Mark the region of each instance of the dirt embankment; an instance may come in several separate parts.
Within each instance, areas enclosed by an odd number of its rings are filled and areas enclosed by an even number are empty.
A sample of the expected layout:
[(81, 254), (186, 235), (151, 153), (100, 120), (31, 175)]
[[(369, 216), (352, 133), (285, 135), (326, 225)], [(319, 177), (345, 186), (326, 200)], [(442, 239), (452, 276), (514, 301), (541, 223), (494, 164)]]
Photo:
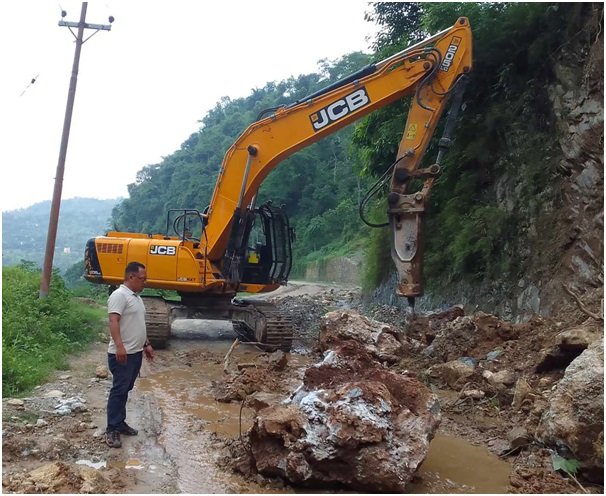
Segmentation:
[[(602, 324), (577, 308), (558, 319), (535, 318), (523, 324), (512, 324), (486, 314), (463, 315), (457, 308), (441, 314), (415, 316), (389, 306), (362, 308), (356, 289), (296, 285), (273, 296), (279, 306), (292, 315), (296, 326), (295, 353), (271, 355), (242, 344), (234, 350), (226, 366), (224, 359), (231, 343), (173, 339), (168, 350), (160, 350), (154, 363), (146, 365), (128, 404), (129, 421), (141, 430), (137, 437), (124, 439), (123, 449), (112, 450), (103, 443), (105, 403), (110, 383), (97, 368), (104, 363), (105, 345), (100, 343), (72, 361), (70, 370), (57, 373), (53, 381), (38, 388), (20, 401), (3, 401), (3, 492), (121, 493), (212, 492), (294, 492), (289, 478), (261, 474), (247, 447), (248, 433), (262, 409), (288, 399), (304, 383), (316, 385), (309, 367), (323, 360), (332, 343), (327, 337), (320, 339), (322, 317), (328, 312), (359, 312), (377, 321), (380, 330), (388, 323), (393, 331), (383, 332), (375, 347), (380, 372), (415, 377), (439, 397), (442, 418), (426, 458), (407, 487), (413, 492), (466, 492), (601, 493), (603, 488), (594, 459), (603, 461), (603, 421), (595, 423), (595, 404), (600, 397), (603, 409), (603, 368), (601, 379), (585, 374), (603, 359)], [(600, 294), (594, 301), (583, 301), (589, 310), (599, 314)], [(564, 399), (576, 394), (576, 413)], [(553, 469), (563, 464), (572, 475)], [(355, 432), (343, 431), (348, 439), (357, 439)], [(450, 467), (458, 462), (462, 464), (452, 473)], [(498, 486), (493, 480), (503, 474)]]

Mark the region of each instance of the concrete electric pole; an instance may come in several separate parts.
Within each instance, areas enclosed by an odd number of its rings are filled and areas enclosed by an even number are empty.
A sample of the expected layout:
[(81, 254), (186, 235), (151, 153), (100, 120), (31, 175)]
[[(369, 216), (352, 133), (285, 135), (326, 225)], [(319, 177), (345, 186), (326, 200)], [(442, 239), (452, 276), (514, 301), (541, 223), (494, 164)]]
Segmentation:
[[(39, 298), (44, 298), (48, 295), (52, 270), (62, 191), (64, 170), (76, 89), (81, 49), (84, 42), (100, 30), (105, 30), (109, 31), (114, 20), (113, 16), (109, 17), (109, 25), (89, 24), (85, 23), (88, 2), (82, 2), (80, 22), (59, 21), (58, 25), (62, 27), (68, 27), (76, 39), (76, 46), (69, 88), (65, 115), (58, 162), (56, 172), (53, 196), (52, 200), (45, 254), (43, 270), (39, 294)], [(83, 39), (84, 29), (93, 29), (94, 31), (88, 38)], [(61, 11), (62, 18), (66, 17), (66, 11)], [(72, 28), (78, 28), (77, 34), (73, 33)]]

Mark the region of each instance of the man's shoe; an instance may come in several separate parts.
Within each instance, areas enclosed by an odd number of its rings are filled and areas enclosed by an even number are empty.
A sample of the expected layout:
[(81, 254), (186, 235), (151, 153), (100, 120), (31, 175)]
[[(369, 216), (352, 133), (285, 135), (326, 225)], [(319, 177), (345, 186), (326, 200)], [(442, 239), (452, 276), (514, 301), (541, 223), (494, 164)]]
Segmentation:
[(135, 429), (131, 427), (125, 422), (124, 421), (119, 429), (119, 433), (129, 436), (135, 436), (138, 434), (138, 430)]
[(120, 448), (122, 445), (119, 432), (115, 430), (107, 432), (106, 431), (105, 439), (106, 443), (109, 447), (116, 448)]

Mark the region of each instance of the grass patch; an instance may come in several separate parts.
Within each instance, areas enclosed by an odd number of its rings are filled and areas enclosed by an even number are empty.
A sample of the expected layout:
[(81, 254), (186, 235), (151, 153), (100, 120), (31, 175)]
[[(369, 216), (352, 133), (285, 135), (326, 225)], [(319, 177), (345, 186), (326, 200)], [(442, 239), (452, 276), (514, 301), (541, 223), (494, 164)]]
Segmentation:
[(87, 344), (95, 340), (102, 328), (102, 319), (106, 312), (103, 308), (93, 307), (75, 299), (67, 289), (61, 277), (54, 273), (52, 279), (48, 298), (38, 299), (41, 272), (30, 264), (23, 264), (16, 267), (8, 267), (3, 270), (2, 317), (3, 321), (2, 344), (3, 354), (2, 373), (3, 397), (23, 394), (42, 382), (55, 370), (65, 370), (67, 366), (66, 358), (68, 354), (84, 349)]

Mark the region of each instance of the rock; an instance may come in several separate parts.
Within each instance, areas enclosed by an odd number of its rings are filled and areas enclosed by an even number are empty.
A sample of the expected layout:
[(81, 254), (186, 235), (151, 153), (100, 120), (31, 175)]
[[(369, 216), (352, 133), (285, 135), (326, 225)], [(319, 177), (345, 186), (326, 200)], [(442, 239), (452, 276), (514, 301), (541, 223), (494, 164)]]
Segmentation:
[(67, 374), (66, 374), (59, 376), (59, 379), (62, 380), (67, 380), (71, 379), (72, 376)]
[(426, 315), (415, 315), (411, 320), (408, 326), (410, 330), (416, 334), (421, 334), (427, 343), (431, 343), (439, 331), (448, 323), (464, 315), (464, 310), (462, 305), (455, 305), (444, 310)]
[(594, 342), (567, 367), (564, 375), (549, 398), (548, 408), (543, 414), (538, 435), (543, 442), (553, 445), (565, 445), (591, 476), (597, 479), (603, 478), (604, 383), (604, 357), (603, 338)]
[(470, 398), (476, 400), (483, 399), (485, 396), (485, 392), (480, 390), (474, 389), (470, 389), (472, 390), (463, 390), (459, 395), (460, 398)]
[(483, 358), (489, 351), (494, 350), (495, 346), (506, 340), (515, 339), (519, 333), (519, 329), (510, 323), (504, 321), (493, 315), (480, 312), (473, 315), (460, 317), (442, 326), (431, 344), (431, 350), (425, 350), (426, 354), (444, 362), (453, 360), (462, 356), (468, 356), (477, 359)]
[(569, 329), (557, 335), (557, 344), (562, 351), (581, 351), (585, 349), (593, 342), (600, 338), (599, 334), (595, 328), (581, 326)]
[(498, 455), (502, 455), (506, 453), (510, 450), (510, 444), (508, 440), (498, 438), (488, 441), (487, 445), (489, 450), (494, 453)]
[(64, 400), (60, 400), (59, 404), (55, 408), (55, 413), (58, 415), (68, 415), (75, 412), (75, 413), (84, 412), (88, 410), (84, 404), (86, 401), (79, 397), (71, 397)]
[(51, 390), (44, 394), (44, 397), (47, 398), (61, 398), (65, 396), (65, 393), (59, 390)]
[[(288, 403), (269, 407), (259, 411), (249, 435), (253, 460), (258, 471), (267, 476), (278, 476), (300, 485), (339, 484), (353, 490), (367, 490), (386, 492), (403, 492), (427, 453), (428, 447), (440, 421), (439, 404), (436, 397), (418, 380), (383, 367), (368, 347), (367, 339), (362, 336), (362, 344), (352, 340), (344, 341), (326, 354), (322, 362), (310, 367), (305, 372), (303, 386), (296, 391)], [(344, 318), (341, 324), (346, 327), (352, 322)]]
[(36, 427), (43, 427), (48, 425), (48, 422), (41, 418), (38, 418), (36, 422)]
[(457, 384), (462, 387), (463, 385), (462, 381), (472, 375), (475, 369), (474, 365), (460, 360), (455, 360), (443, 364), (439, 364), (431, 367), (428, 372), (431, 377), (436, 377), (440, 379), (450, 386), (454, 388)]
[(458, 359), (458, 361), (464, 364), (474, 368), (477, 364), (477, 360), (476, 360), (472, 357), (462, 357)]
[(487, 361), (494, 361), (498, 359), (503, 353), (503, 350), (501, 349), (497, 349), (487, 353), (486, 358)]
[(525, 378), (521, 378), (516, 381), (514, 390), (514, 394), (512, 403), (512, 407), (517, 410), (520, 408), (523, 402), (526, 398), (532, 391), (530, 386)]
[(7, 402), (8, 405), (18, 407), (24, 407), (24, 401), (20, 399), (9, 399)]
[(540, 295), (540, 291), (535, 285), (530, 285), (520, 293), (517, 300), (517, 304), (519, 312), (538, 314), (540, 309), (541, 300)]
[(101, 379), (105, 379), (109, 377), (109, 372), (106, 366), (102, 365), (100, 365), (96, 367), (95, 374), (96, 377)]
[(280, 394), (260, 392), (256, 392), (249, 396), (246, 401), (246, 406), (251, 408), (257, 412), (263, 409), (273, 405), (278, 405), (284, 400), (284, 396)]
[(531, 439), (526, 429), (523, 427), (517, 426), (519, 427), (515, 427), (508, 432), (509, 448), (510, 451), (514, 451), (527, 445), (528, 445)]
[(36, 488), (31, 492), (64, 493), (105, 493), (111, 488), (111, 483), (101, 472), (88, 467), (76, 465), (72, 465), (62, 462), (56, 462), (44, 465), (30, 472), (27, 476), (27, 482), (31, 488)]
[(269, 354), (268, 361), (270, 369), (277, 371), (283, 370), (286, 366), (288, 362), (288, 358), (284, 352), (279, 350)]
[(328, 350), (344, 341), (353, 340), (361, 344), (375, 357), (382, 361), (397, 363), (403, 357), (403, 349), (400, 339), (404, 339), (397, 328), (388, 325), (368, 318), (352, 310), (328, 312), (322, 319), (321, 328), (319, 336), (319, 346), (321, 351)]
[(502, 370), (484, 377), (486, 378), (490, 384), (496, 387), (503, 386), (509, 387), (514, 385), (516, 381), (515, 373), (510, 370)]

